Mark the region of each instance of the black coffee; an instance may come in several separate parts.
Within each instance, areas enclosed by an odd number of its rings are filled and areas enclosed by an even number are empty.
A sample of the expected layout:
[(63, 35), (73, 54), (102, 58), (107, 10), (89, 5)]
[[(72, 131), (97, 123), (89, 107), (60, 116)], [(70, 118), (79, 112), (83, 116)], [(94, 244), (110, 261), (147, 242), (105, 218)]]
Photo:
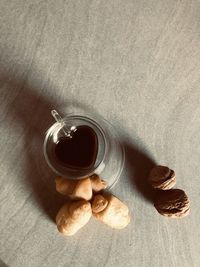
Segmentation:
[(79, 168), (86, 169), (91, 168), (94, 164), (96, 160), (98, 149), (98, 140), (97, 136), (95, 132), (91, 127), (87, 126), (78, 126), (76, 131), (72, 134), (72, 138), (66, 137), (62, 137), (58, 142), (55, 147), (55, 153), (56, 157), (59, 162), (67, 167), (75, 169), (81, 169)]

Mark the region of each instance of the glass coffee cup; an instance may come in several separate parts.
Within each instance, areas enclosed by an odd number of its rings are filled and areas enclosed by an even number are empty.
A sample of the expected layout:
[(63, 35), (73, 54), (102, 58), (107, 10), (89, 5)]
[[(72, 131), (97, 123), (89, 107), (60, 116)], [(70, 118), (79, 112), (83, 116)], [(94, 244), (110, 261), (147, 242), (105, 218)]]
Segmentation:
[[(44, 154), (46, 161), (51, 169), (55, 172), (56, 175), (69, 179), (83, 179), (94, 174), (98, 175), (108, 183), (108, 189), (114, 186), (118, 180), (123, 169), (125, 157), (124, 149), (119, 140), (118, 134), (115, 128), (106, 120), (99, 116), (92, 117), (89, 115), (84, 115), (70, 114), (64, 117), (56, 119), (57, 121), (47, 130), (44, 142)], [(52, 112), (57, 115), (55, 111)]]

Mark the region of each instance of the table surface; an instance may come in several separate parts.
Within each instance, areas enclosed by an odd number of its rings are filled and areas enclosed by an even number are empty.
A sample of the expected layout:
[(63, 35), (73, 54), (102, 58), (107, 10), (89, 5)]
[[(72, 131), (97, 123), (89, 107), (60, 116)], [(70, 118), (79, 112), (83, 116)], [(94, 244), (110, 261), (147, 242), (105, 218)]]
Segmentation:
[[(200, 154), (199, 144), (200, 140), (200, 2), (189, 0), (182, 1), (140, 0), (87, 1), (39, 0), (32, 1), (18, 0), (1, 0), (0, 5), (0, 157), (0, 266), (40, 267), (45, 266), (120, 266), (185, 267), (200, 266), (200, 205), (200, 170), (199, 166)], [(54, 220), (59, 207), (64, 203), (64, 199), (55, 192), (53, 175), (46, 165), (42, 152), (42, 145), (45, 131), (53, 121), (50, 115), (51, 108), (56, 108), (63, 114), (71, 111), (102, 115), (117, 128), (126, 151), (126, 161), (124, 170), (119, 181), (112, 191), (129, 206), (131, 217), (131, 224), (123, 230), (113, 230), (93, 219), (73, 237), (65, 237), (58, 233)], [(153, 205), (151, 198), (151, 191), (146, 180), (149, 170), (154, 163), (166, 165), (175, 170), (177, 177), (176, 187), (186, 190), (191, 202), (191, 214), (183, 219), (174, 219), (166, 218), (158, 214)]]

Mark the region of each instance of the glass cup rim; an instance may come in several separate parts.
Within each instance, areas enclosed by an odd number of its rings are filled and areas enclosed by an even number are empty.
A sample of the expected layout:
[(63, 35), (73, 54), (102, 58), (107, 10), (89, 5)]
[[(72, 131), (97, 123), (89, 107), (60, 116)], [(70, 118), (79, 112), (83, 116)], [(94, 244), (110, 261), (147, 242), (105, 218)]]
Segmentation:
[[(97, 121), (93, 118), (90, 117), (86, 115), (72, 114), (68, 114), (63, 117), (63, 120), (67, 122), (68, 121), (74, 119), (79, 119), (83, 121), (86, 121), (90, 123), (97, 128), (100, 132), (103, 138), (104, 147), (102, 159), (100, 161), (96, 166), (94, 164), (94, 168), (89, 169), (88, 171), (89, 171), (86, 175), (75, 178), (69, 178), (72, 179), (83, 179), (94, 174), (99, 169), (100, 169), (103, 164), (104, 164), (106, 156), (108, 152), (108, 145), (106, 139), (106, 134), (104, 130), (98, 122), (98, 118)], [(45, 159), (50, 168), (57, 174), (60, 176), (64, 177), (62, 178), (67, 178), (66, 176), (54, 167), (49, 159), (47, 152), (47, 149), (46, 149), (49, 136), (54, 133), (54, 132), (56, 128), (60, 123), (58, 122), (54, 122), (47, 130), (45, 133), (45, 138), (43, 144), (43, 151)], [(103, 119), (103, 120), (107, 121), (104, 119)]]

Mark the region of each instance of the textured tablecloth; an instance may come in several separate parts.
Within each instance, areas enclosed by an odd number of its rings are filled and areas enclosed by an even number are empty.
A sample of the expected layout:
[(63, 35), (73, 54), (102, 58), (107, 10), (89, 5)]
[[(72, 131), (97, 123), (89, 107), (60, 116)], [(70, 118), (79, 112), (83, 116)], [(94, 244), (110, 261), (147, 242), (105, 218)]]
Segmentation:
[[(81, 266), (158, 267), (185, 267), (200, 266), (200, 184), (200, 144), (200, 2), (191, 0), (110, 0), (104, 1), (66, 0), (36, 0), (32, 1), (18, 0), (1, 0), (0, 5), (0, 237), (0, 266), (21, 267), (64, 266), (77, 267)], [(65, 200), (55, 193), (53, 175), (46, 165), (42, 152), (42, 147), (45, 130), (53, 123), (50, 113), (51, 108), (56, 108), (63, 114), (70, 111), (81, 112), (85, 110), (91, 114), (100, 114), (112, 123), (118, 130), (126, 151), (126, 164), (120, 180), (111, 191), (129, 205), (131, 216), (131, 224), (122, 231), (113, 230), (93, 219), (73, 237), (64, 237), (57, 232), (54, 215)], [(147, 184), (146, 178), (151, 166), (156, 163), (166, 165), (175, 170), (177, 175), (177, 187), (186, 190), (191, 202), (191, 214), (183, 219), (169, 219), (158, 214), (151, 201), (151, 192)]]

